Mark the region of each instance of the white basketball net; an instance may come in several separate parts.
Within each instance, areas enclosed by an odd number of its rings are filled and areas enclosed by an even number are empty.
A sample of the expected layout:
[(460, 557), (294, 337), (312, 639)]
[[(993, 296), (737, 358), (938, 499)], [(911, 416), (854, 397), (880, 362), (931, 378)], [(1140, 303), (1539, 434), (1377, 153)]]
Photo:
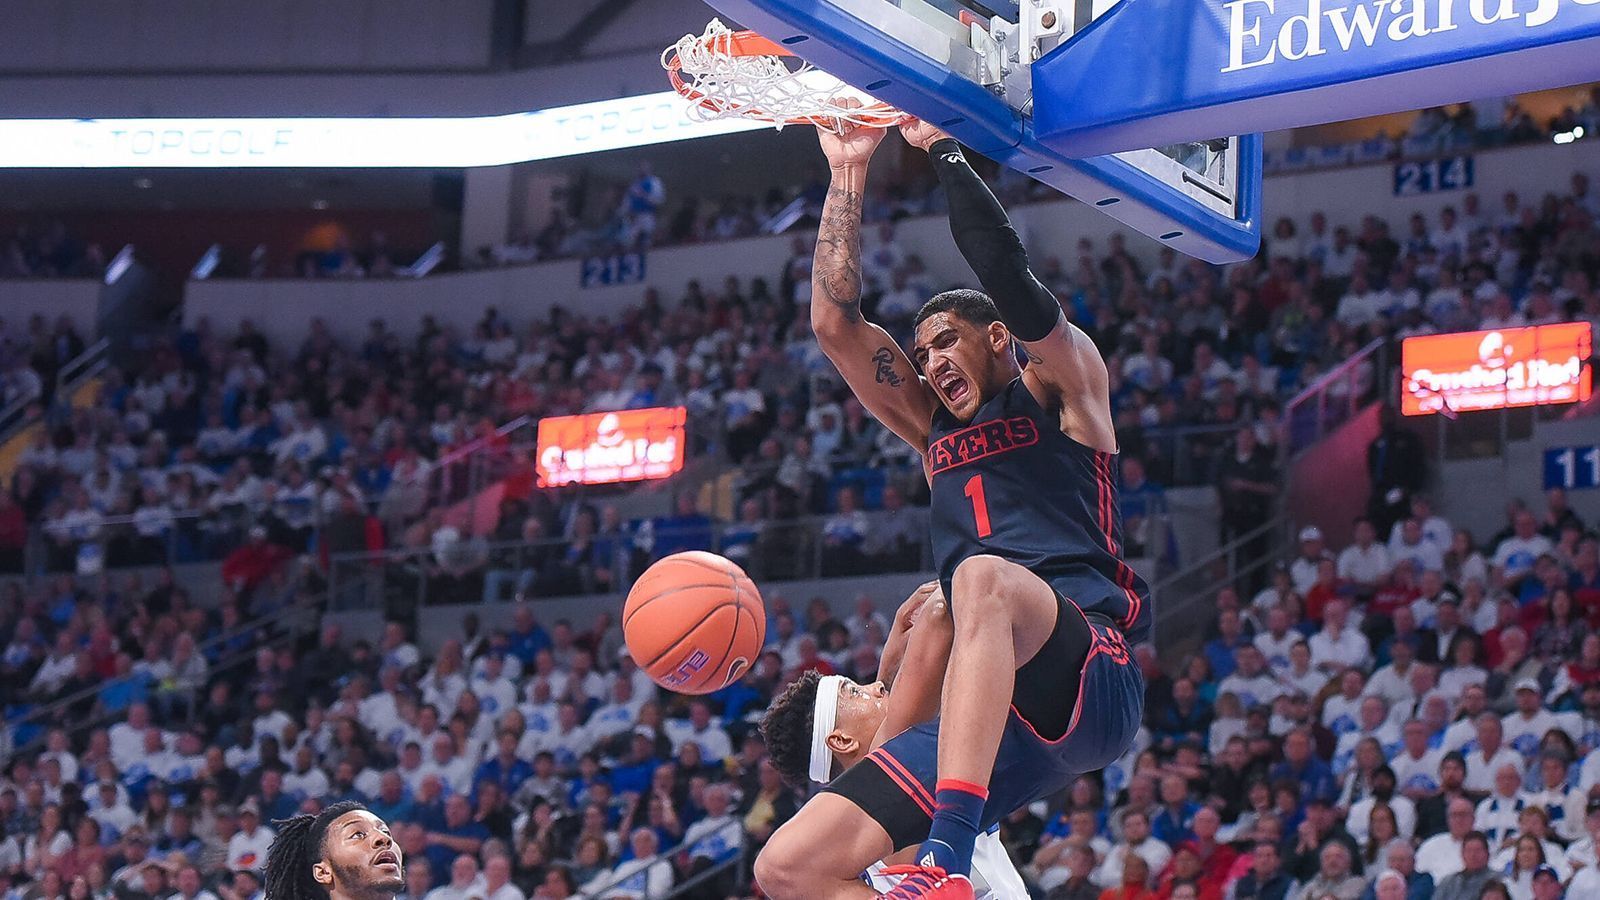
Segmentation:
[[(872, 127), (891, 127), (899, 123), (902, 114), (798, 58), (763, 55), (737, 55), (732, 48), (734, 33), (714, 18), (701, 35), (687, 34), (662, 53), (662, 66), (669, 71), (676, 69), (682, 82), (680, 92), (693, 101), (688, 115), (699, 121), (736, 117), (774, 122), (778, 128), (797, 122), (831, 120), (836, 130), (843, 123)], [(861, 102), (859, 108), (845, 109), (835, 103), (849, 98)], [(790, 60), (798, 65), (792, 70)]]

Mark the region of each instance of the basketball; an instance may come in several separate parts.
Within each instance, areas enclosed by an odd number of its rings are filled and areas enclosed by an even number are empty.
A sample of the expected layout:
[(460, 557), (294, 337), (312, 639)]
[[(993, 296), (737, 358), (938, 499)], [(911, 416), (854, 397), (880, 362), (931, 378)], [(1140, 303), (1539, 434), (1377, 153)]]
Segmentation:
[(702, 551), (685, 551), (668, 556), (651, 565), (636, 581), (625, 600), (622, 621), (625, 643), (634, 661), (661, 687), (684, 694), (712, 693), (736, 681), (749, 670), (763, 646), (766, 621), (764, 605), (754, 584), (738, 565), (719, 555)]

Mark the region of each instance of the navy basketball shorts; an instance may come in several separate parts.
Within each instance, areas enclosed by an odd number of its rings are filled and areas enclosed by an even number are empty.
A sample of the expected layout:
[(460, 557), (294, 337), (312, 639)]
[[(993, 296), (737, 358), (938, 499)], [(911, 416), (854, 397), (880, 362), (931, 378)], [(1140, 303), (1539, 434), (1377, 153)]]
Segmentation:
[[(1120, 631), (1101, 615), (1084, 617), (1091, 632), (1090, 648), (1082, 669), (1077, 697), (1062, 696), (1059, 655), (1051, 658), (1061, 623), (1037, 655), (1017, 671), (1017, 687), (1000, 742), (980, 827), (985, 831), (1019, 808), (1063, 790), (1079, 775), (1104, 768), (1122, 756), (1133, 741), (1143, 716), (1144, 679)], [(897, 850), (920, 844), (928, 835), (934, 810), (939, 719), (912, 727), (889, 740), (822, 789), (853, 802), (886, 830)], [(1063, 598), (1059, 617), (1084, 615), (1075, 604)], [(1057, 709), (1028, 709), (1050, 696)], [(1066, 723), (1064, 728), (1035, 727), (1051, 720)]]

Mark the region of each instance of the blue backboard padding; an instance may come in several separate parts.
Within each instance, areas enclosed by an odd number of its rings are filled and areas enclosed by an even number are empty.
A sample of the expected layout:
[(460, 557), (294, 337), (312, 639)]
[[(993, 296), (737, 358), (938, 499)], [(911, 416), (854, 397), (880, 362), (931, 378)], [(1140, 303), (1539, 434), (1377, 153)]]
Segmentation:
[(992, 92), (958, 75), (823, 0), (710, 0), (711, 5), (737, 24), (784, 44), (803, 59), (899, 108), (940, 125), (968, 147), (1085, 202), (1096, 205), (1114, 197), (1118, 202), (1100, 207), (1106, 214), (1187, 254), (1216, 264), (1253, 257), (1260, 244), (1260, 135), (1245, 135), (1240, 142), (1242, 180), (1235, 217), (1212, 212), (1178, 191), (1114, 157), (1075, 159), (1034, 138), (1032, 121), (1020, 116)]
[[(1083, 156), (1238, 133), (1289, 128), (1600, 80), (1600, 4), (1566, 0), (1514, 0), (1515, 18), (1484, 25), (1471, 16), (1474, 4), (1487, 15), (1501, 9), (1501, 0), (1472, 4), (1459, 0), (1396, 0), (1376, 3), (1357, 0), (1251, 0), (1243, 4), (1210, 0), (1124, 0), (1033, 66), (1034, 125), (1040, 140), (1068, 154)], [(1359, 5), (1379, 25), (1370, 47), (1357, 32), (1346, 51), (1329, 14), (1349, 26)], [(1293, 53), (1305, 52), (1310, 13), (1319, 13), (1321, 54), (1285, 59), (1281, 37), (1288, 24)], [(1391, 23), (1437, 25), (1443, 8), (1449, 8), (1451, 29), (1392, 40)], [(1259, 35), (1230, 47), (1228, 32), (1236, 20)], [(1419, 21), (1404, 16), (1417, 9), (1424, 14)]]

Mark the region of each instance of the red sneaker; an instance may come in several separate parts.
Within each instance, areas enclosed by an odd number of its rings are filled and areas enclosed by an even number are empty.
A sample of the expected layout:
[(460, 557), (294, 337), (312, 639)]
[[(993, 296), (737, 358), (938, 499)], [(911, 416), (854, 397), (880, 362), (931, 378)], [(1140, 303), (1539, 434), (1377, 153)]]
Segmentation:
[(884, 868), (881, 874), (902, 876), (901, 881), (888, 892), (876, 896), (893, 900), (913, 900), (917, 898), (937, 898), (941, 900), (974, 900), (974, 890), (970, 879), (963, 875), (947, 873), (941, 866), (899, 865)]

